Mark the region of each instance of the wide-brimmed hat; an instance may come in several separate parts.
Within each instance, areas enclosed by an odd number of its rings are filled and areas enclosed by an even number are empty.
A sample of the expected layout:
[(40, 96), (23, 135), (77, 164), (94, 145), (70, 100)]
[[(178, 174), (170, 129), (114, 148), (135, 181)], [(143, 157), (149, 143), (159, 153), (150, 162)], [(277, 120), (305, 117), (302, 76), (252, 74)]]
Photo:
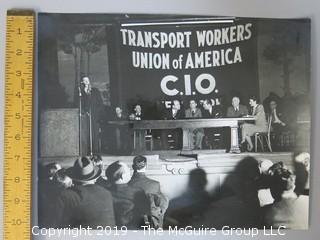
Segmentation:
[(101, 174), (101, 170), (98, 166), (94, 166), (92, 162), (89, 158), (85, 157), (79, 157), (75, 162), (73, 166), (68, 169), (67, 170), (67, 175), (74, 181), (82, 182), (86, 182), (94, 180), (98, 178)]

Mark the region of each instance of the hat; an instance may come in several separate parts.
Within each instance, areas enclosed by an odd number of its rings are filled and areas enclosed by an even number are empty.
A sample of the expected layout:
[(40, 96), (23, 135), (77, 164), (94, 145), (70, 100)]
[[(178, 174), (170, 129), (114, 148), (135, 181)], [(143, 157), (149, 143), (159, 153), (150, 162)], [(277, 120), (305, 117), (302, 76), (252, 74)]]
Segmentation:
[(81, 157), (76, 160), (73, 166), (67, 170), (67, 175), (75, 181), (80, 182), (86, 182), (94, 180), (98, 178), (101, 174), (101, 169), (98, 167), (93, 165), (92, 161), (89, 158), (85, 157)]

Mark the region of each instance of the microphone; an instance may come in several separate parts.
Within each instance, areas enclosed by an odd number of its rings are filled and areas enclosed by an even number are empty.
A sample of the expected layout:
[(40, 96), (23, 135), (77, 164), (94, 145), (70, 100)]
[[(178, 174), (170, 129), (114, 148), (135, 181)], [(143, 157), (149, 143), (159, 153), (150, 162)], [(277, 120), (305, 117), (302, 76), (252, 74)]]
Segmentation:
[(79, 98), (80, 97), (82, 96), (82, 92), (80, 87), (78, 87)]

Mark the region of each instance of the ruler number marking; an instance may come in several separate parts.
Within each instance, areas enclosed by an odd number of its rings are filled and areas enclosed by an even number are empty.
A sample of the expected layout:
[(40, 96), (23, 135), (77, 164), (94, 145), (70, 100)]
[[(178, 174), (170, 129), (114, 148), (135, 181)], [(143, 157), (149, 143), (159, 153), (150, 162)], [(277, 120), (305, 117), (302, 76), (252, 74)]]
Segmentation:
[(23, 223), (21, 219), (19, 218), (17, 219), (12, 219), (12, 223), (10, 224), (17, 226), (21, 225)]
[(19, 178), (18, 176), (14, 178), (14, 182), (16, 183), (20, 183), (20, 176)]
[(22, 56), (23, 52), (21, 49), (16, 49), (16, 54), (15, 52), (16, 56)]
[(16, 75), (18, 77), (20, 77), (22, 75), (22, 71), (20, 70), (16, 70), (15, 76)]
[(19, 133), (15, 135), (15, 140), (20, 141), (21, 139), (21, 135)]

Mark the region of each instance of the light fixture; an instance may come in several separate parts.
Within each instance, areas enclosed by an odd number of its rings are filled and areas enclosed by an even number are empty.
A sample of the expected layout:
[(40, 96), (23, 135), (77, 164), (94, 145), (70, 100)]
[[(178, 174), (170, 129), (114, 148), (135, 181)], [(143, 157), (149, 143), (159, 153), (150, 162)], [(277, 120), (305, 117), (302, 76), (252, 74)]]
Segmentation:
[(219, 18), (211, 19), (213, 18), (208, 19), (204, 19), (202, 18), (198, 20), (196, 19), (181, 21), (160, 22), (141, 22), (127, 23), (123, 23), (122, 22), (121, 27), (126, 27), (145, 26), (151, 26), (170, 25), (181, 25), (200, 24), (213, 24), (230, 23), (234, 23), (235, 18)]

